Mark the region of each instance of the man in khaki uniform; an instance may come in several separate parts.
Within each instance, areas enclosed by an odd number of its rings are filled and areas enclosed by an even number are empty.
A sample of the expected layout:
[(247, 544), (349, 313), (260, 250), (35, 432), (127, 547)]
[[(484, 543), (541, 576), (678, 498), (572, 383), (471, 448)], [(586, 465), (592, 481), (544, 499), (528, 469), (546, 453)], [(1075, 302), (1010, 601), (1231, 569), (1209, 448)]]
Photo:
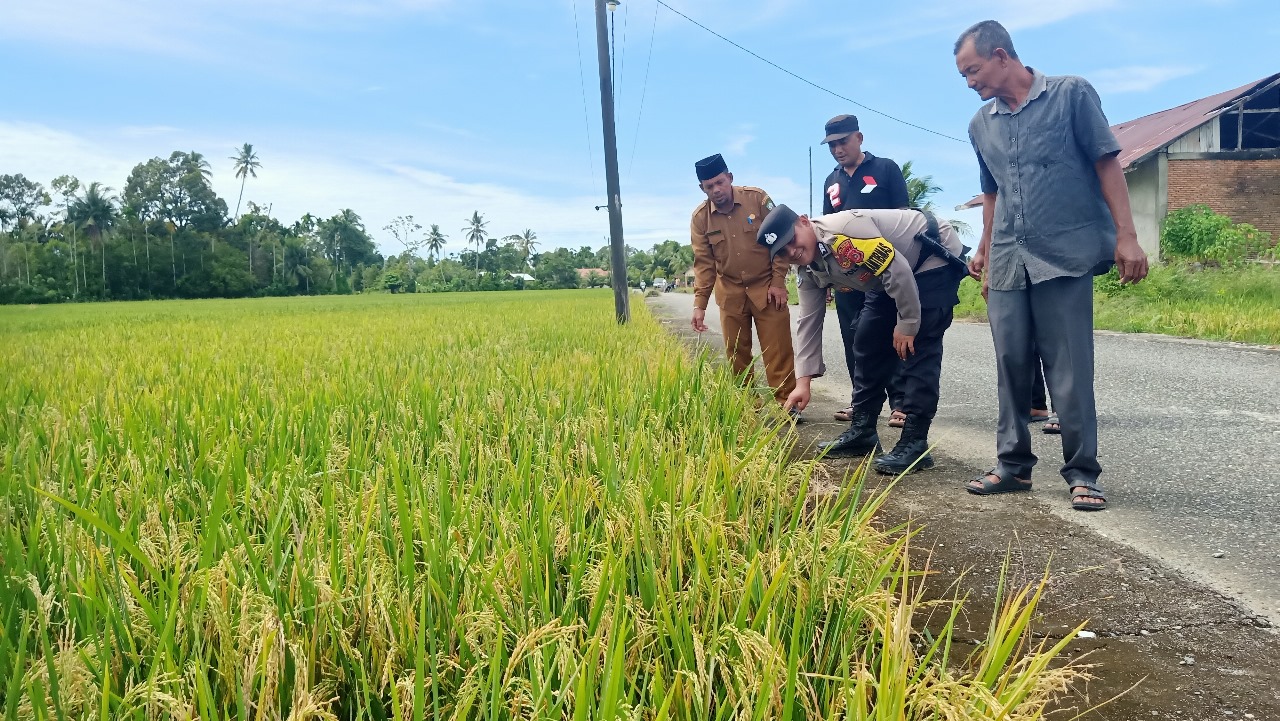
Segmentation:
[(705, 312), (713, 287), (721, 315), (721, 323), (727, 351), (734, 372), (750, 382), (753, 378), (751, 328), (753, 320), (760, 340), (767, 379), (779, 403), (784, 403), (795, 387), (794, 362), (785, 279), (790, 266), (784, 257), (772, 258), (768, 249), (757, 243), (757, 230), (774, 204), (767, 193), (759, 188), (732, 185), (733, 178), (721, 156), (716, 154), (695, 163), (700, 188), (708, 197), (694, 212), (691, 221), (691, 239), (694, 255), (694, 287), (695, 305), (691, 325), (698, 332), (706, 331)]

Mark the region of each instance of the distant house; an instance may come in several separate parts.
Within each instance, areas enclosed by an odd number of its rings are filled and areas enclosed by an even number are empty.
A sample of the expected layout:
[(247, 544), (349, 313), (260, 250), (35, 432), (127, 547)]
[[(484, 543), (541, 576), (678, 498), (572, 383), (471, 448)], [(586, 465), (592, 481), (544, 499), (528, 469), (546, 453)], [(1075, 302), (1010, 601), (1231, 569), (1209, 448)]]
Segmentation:
[[(1126, 176), (1139, 243), (1152, 257), (1158, 257), (1160, 228), (1167, 212), (1201, 202), (1236, 221), (1249, 223), (1280, 238), (1280, 72), (1240, 87), (1116, 125), (1111, 128), (1122, 148), (1118, 157)], [(981, 206), (980, 196), (961, 206), (967, 208)]]
[(534, 276), (524, 273), (509, 273), (508, 278), (512, 279), (521, 280), (525, 282), (533, 282), (536, 280)]
[(609, 271), (599, 268), (580, 268), (576, 269), (580, 282), (586, 284), (590, 285), (593, 279), (600, 283), (607, 283), (610, 277)]

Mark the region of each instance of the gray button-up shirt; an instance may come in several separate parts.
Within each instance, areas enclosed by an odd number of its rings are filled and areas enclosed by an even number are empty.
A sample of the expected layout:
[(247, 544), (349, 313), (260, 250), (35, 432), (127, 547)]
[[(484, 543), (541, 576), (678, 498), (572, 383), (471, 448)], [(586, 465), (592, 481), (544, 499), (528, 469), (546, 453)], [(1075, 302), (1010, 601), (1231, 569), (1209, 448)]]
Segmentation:
[(1073, 76), (1048, 76), (1029, 68), (1035, 78), (1023, 107), (1012, 109), (999, 97), (982, 107), (969, 124), (969, 135), (979, 162), (982, 193), (997, 193), (987, 274), (991, 290), (1013, 290), (1058, 277), (1081, 277), (1113, 262), (1116, 243), (1115, 225), (1103, 197), (1094, 163), (1121, 149), (1105, 118), (1097, 93), (1085, 79)]
[[(895, 301), (898, 316), (896, 331), (913, 337), (919, 330), (921, 307), (915, 275), (940, 268), (948, 263), (935, 255), (920, 262), (921, 245), (916, 236), (927, 229), (927, 220), (919, 210), (864, 209), (832, 213), (812, 220), (818, 243), (818, 253), (813, 262), (798, 269), (798, 290), (800, 309), (795, 346), (795, 369), (797, 377), (817, 377), (825, 373), (822, 349), (823, 326), (826, 313), (825, 288), (835, 286), (865, 291), (882, 289)], [(939, 241), (954, 254), (961, 255), (964, 246), (949, 223), (939, 218)]]

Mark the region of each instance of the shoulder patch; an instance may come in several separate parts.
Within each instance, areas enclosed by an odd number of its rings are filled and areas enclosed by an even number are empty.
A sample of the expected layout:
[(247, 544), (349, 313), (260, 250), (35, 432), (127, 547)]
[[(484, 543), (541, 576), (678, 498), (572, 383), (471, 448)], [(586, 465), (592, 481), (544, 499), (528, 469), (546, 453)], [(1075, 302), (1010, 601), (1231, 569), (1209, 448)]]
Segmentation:
[(763, 210), (767, 213), (772, 210), (775, 206), (774, 200), (772, 201), (771, 197), (766, 194), (763, 200), (762, 205)]
[(845, 271), (851, 270), (855, 265), (876, 276), (881, 275), (889, 266), (895, 254), (892, 244), (882, 237), (863, 239), (838, 234), (833, 237), (830, 246), (837, 263)]

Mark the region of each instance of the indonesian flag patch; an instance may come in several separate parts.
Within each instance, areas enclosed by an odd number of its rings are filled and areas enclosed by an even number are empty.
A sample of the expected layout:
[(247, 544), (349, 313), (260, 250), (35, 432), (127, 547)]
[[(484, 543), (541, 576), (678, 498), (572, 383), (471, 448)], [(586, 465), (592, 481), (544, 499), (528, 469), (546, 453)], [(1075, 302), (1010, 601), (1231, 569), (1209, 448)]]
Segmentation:
[(863, 178), (864, 186), (860, 192), (864, 194), (870, 193), (878, 187), (877, 182), (873, 176), (864, 176)]

